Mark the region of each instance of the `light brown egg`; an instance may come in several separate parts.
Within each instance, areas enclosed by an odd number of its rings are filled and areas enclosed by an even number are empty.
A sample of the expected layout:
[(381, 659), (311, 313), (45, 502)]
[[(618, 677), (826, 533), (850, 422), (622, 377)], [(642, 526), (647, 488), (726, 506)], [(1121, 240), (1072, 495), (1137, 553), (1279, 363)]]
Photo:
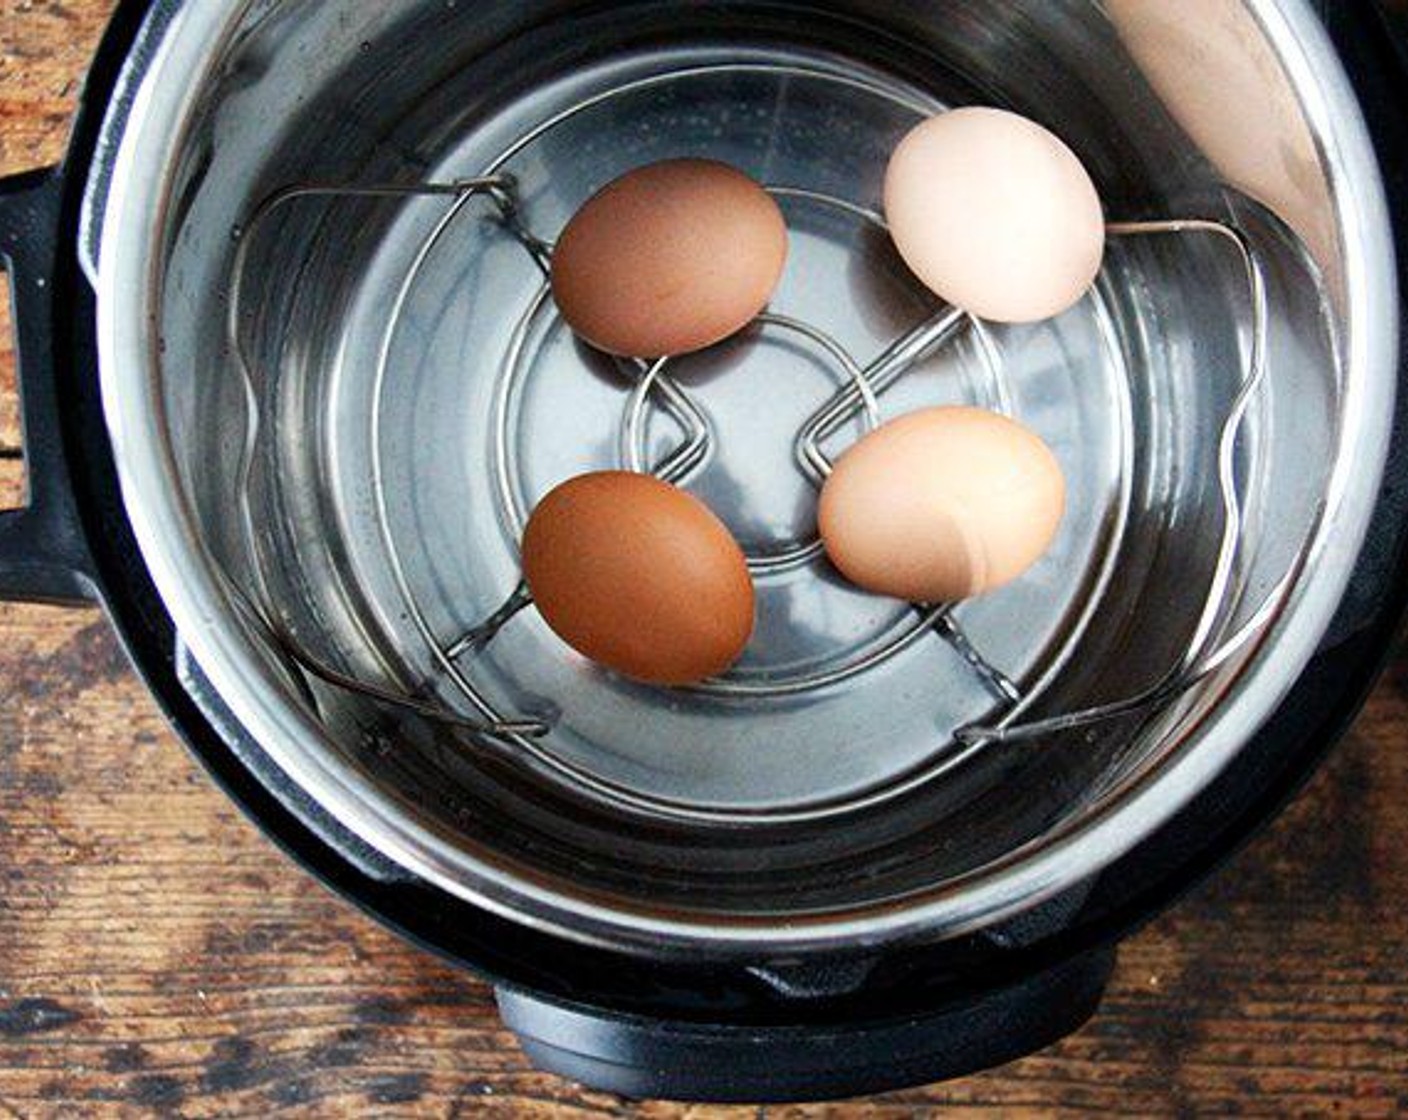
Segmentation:
[(752, 179), (724, 163), (695, 159), (678, 159), (647, 165), (616, 179), (585, 204), (569, 223), (556, 246), (552, 268), (552, 291), (565, 320), (585, 341), (610, 354), (648, 358), (678, 355), (703, 349), (733, 335), (754, 319), (768, 303), (783, 273), (789, 238), (781, 211), (769, 194)]
[(852, 582), (865, 590), (917, 603), (944, 603), (975, 596), (1003, 586), (1026, 572), (1050, 547), (1065, 512), (1065, 481), (1058, 461), (1041, 439), (1021, 425), (997, 414), (972, 407), (929, 409), (900, 418), (866, 437), (842, 457), (822, 493), (819, 520), (822, 537), (832, 562)]
[(1008, 111), (967, 107), (943, 114), (918, 125), (902, 142), (889, 164), (885, 186), (885, 212), (895, 244), (909, 267), (926, 286), (953, 305), (987, 320), (1015, 323), (1039, 321), (1067, 311), (1087, 293), (1101, 268), (1105, 244), (1104, 216), (1096, 188), (1080, 160), (1063, 141), (1033, 121)]
[(755, 623), (754, 590), (743, 553), (723, 523), (697, 498), (650, 476), (621, 472), (603, 472), (576, 477), (553, 490), (536, 508), (526, 529), (522, 549), (525, 579), (544, 620), (557, 635), (587, 658), (640, 682), (674, 686), (696, 683), (726, 671), (739, 657), (750, 639)]

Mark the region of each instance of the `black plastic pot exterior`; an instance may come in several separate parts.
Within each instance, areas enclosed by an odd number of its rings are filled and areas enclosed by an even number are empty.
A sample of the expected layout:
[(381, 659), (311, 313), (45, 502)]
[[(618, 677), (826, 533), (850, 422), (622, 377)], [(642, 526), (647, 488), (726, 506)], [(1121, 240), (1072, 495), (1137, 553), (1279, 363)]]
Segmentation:
[[(293, 790), (203, 683), (155, 592), (134, 542), (117, 483), (98, 392), (93, 295), (77, 263), (83, 189), (103, 150), (102, 122), (145, 19), (159, 25), (179, 4), (134, 2), (121, 4), (92, 69), (66, 165), (0, 183), (0, 245), (15, 294), (31, 507), (0, 516), (0, 597), (55, 602), (99, 601), (105, 606), (134, 663), (196, 756), (248, 815), (313, 875), (401, 935), (498, 984), (504, 1017), (543, 1067), (629, 1096), (726, 1101), (782, 1101), (850, 1096), (959, 1076), (1030, 1053), (1077, 1029), (1095, 1009), (1111, 969), (1115, 942), (1155, 916), (1240, 847), (1296, 792), (1356, 714), (1388, 652), (1408, 595), (1408, 394), (1400, 394), (1392, 461), (1371, 538), (1331, 636), (1282, 709), (1211, 788), (1170, 825), (1079, 892), (997, 930), (955, 941), (761, 975), (741, 966), (696, 967), (629, 958), (548, 937), (457, 901), (382, 859)], [(1321, 6), (1375, 134), (1395, 215), (1408, 216), (1408, 35), (1379, 4), (1349, 1)], [(1408, 260), (1407, 219), (1397, 226), (1401, 262)]]

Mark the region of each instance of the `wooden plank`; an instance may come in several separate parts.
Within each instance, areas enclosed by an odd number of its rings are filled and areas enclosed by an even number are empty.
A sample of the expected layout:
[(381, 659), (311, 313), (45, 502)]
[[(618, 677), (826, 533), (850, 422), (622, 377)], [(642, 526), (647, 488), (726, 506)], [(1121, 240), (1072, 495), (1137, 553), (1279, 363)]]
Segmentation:
[[(101, 618), (30, 608), (0, 608), (0, 881), (0, 1099), (21, 1115), (70, 1115), (88, 1109), (179, 1111), (183, 1116), (266, 1115), (283, 1108), (331, 1116), (361, 1109), (387, 1115), (591, 1116), (724, 1117), (756, 1113), (633, 1105), (576, 1089), (531, 1071), (497, 1020), (485, 988), (387, 935), (340, 903), (316, 890), (237, 814), (184, 755), (125, 666)], [(1408, 658), (1401, 658), (1343, 750), (1275, 829), (1231, 870), (1128, 946), (1105, 1011), (1088, 1030), (1049, 1053), (983, 1077), (841, 1109), (771, 1109), (772, 1117), (901, 1117), (942, 1106), (946, 1115), (1057, 1114), (1069, 1111), (1182, 1116), (1227, 1110), (1266, 1116), (1353, 1108), (1354, 1115), (1394, 1115), (1408, 1100), (1408, 922), (1399, 901), (1408, 882), (1408, 756), (1400, 749), (1408, 724)]]
[[(0, 0), (0, 176), (57, 164), (62, 158), (85, 69), (114, 5), (113, 0), (87, 0), (74, 4), (36, 3), (31, 0)], [(0, 452), (19, 447), (19, 430), (14, 387), (14, 362), (7, 287), (0, 301)]]
[[(534, 1073), (498, 1022), (485, 987), (400, 942), (310, 883), (248, 825), (188, 759), (131, 673), (98, 614), (0, 606), (0, 1116), (334, 1116), (635, 1117), (663, 1120), (961, 1117), (1096, 1115), (1403, 1115), (1408, 1105), (1408, 859), (1408, 656), (1401, 655), (1343, 749), (1277, 826), (1221, 877), (1125, 947), (1116, 984), (1100, 1017), (1083, 1033), (1040, 1057), (949, 1086), (828, 1108), (704, 1109), (623, 1102)], [(111, 2), (0, 0), (0, 173), (57, 159), (79, 76)], [(0, 490), (18, 477), (15, 463), (0, 458)]]
[(71, 3), (41, 2), (34, 0), (0, 0), (0, 176), (56, 163), (62, 159), (71, 119), (85, 70), (116, 0), (81, 0)]
[(26, 496), (26, 485), (25, 468), (23, 462), (19, 459), (9, 457), (5, 452), (0, 451), (0, 510), (19, 508), (24, 505)]

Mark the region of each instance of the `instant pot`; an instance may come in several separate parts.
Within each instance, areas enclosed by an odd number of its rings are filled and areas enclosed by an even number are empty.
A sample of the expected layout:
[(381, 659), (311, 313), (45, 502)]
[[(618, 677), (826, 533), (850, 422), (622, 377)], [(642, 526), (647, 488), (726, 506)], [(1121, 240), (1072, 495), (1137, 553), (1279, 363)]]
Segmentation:
[[(1118, 944), (1234, 851), (1296, 791), (1356, 712), (1391, 644), (1404, 604), (1405, 450), (1395, 243), (1408, 212), (1408, 35), (1401, 6), (1364, 0), (805, 3), (798, 0), (364, 4), (354, 0), (158, 0), (120, 4), (93, 66), (65, 165), (0, 184), (0, 234), (15, 301), (30, 506), (0, 517), (0, 594), (13, 599), (104, 605), (140, 673), (213, 777), (290, 856), (390, 928), (492, 982), (505, 1020), (541, 1067), (624, 1095), (753, 1102), (841, 1097), (956, 1077), (1036, 1051), (1079, 1027), (1097, 1008)], [(970, 603), (921, 609), (859, 595), (831, 573), (814, 542), (815, 466), (859, 436), (869, 389), (888, 415), (935, 403), (974, 403), (1019, 417), (1052, 445), (1069, 477), (1071, 510), (1051, 555), (1014, 587)], [(521, 589), (517, 547), (527, 510), (558, 480), (591, 468), (651, 464), (710, 503), (746, 547), (759, 597), (758, 635), (735, 671), (692, 690), (647, 689), (590, 667), (558, 645)], [(654, 374), (591, 352), (562, 325), (543, 280), (554, 237), (591, 192), (632, 166), (683, 154), (732, 162), (772, 189), (792, 229), (793, 259), (768, 315), (740, 339)], [(887, 153), (920, 119), (959, 104), (1001, 104), (1047, 125), (1081, 154), (1104, 198), (1112, 245), (1098, 288), (1075, 310), (1042, 325), (995, 328), (934, 304), (894, 255), (878, 202)]]

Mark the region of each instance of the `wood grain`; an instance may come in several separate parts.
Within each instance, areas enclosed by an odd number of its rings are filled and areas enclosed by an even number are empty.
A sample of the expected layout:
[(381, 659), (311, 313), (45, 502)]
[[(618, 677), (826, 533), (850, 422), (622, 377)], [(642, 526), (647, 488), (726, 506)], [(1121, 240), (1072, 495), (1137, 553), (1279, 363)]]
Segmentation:
[[(627, 1102), (583, 1091), (531, 1070), (497, 1021), (486, 989), (399, 942), (310, 884), (222, 799), (184, 754), (125, 665), (100, 615), (24, 607), (0, 608), (0, 1117), (349, 1115), (402, 1116), (721, 1118), (769, 1116), (779, 1120), (1099, 1114), (1178, 1116), (1213, 1114), (1394, 1116), (1408, 1112), (1408, 779), (1408, 655), (1400, 656), (1355, 731), (1305, 796), (1228, 872), (1127, 946), (1105, 1011), (1088, 1029), (1045, 1055), (957, 1084), (842, 1106), (762, 1109), (693, 1109)], [(108, 0), (0, 1), (0, 172), (58, 158), (77, 81), (109, 7)], [(0, 411), (0, 450), (17, 446), (12, 412)]]
[[(0, 175), (56, 164), (63, 156), (69, 122), (87, 63), (113, 6), (111, 2), (46, 3), (35, 0), (0, 0)], [(19, 433), (13, 388), (13, 351), (10, 341), (8, 297), (0, 311), (0, 421), (0, 452), (17, 449)]]
[(18, 508), (24, 505), (26, 497), (26, 480), (24, 463), (18, 455), (8, 456), (0, 450), (0, 510)]

